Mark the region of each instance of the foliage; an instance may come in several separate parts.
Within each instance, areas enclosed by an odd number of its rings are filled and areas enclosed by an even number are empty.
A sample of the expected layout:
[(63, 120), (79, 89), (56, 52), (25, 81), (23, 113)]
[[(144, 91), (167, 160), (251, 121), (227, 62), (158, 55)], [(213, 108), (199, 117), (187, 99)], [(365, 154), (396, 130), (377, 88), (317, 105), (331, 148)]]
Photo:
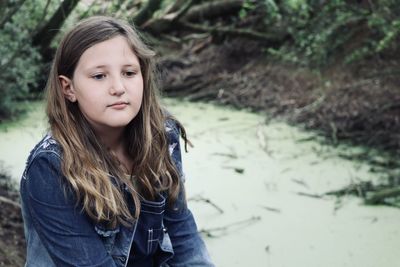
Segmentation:
[(310, 65), (318, 67), (336, 63), (350, 63), (370, 57), (381, 57), (389, 53), (394, 52), (400, 35), (400, 7), (396, 0), (383, 0), (376, 4), (371, 1), (327, 0), (291, 0), (281, 1), (263, 0), (265, 12), (264, 24), (266, 29), (278, 28), (289, 33), (291, 37), (291, 41), (276, 49), (268, 49), (269, 53), (279, 58), (300, 64)]
[[(37, 78), (42, 66), (40, 55), (36, 49), (30, 45), (32, 35), (40, 24), (47, 11), (52, 8), (51, 2), (41, 1), (36, 1), (33, 3), (30, 1), (26, 1), (23, 5), (19, 7), (18, 11), (0, 28), (0, 53), (2, 57), (0, 60), (0, 88), (1, 92), (0, 105), (0, 121), (5, 118), (8, 118), (16, 114), (18, 105), (15, 102), (20, 99), (27, 98), (30, 94), (30, 89), (37, 86)], [(6, 4), (12, 5), (14, 1), (10, 1)]]

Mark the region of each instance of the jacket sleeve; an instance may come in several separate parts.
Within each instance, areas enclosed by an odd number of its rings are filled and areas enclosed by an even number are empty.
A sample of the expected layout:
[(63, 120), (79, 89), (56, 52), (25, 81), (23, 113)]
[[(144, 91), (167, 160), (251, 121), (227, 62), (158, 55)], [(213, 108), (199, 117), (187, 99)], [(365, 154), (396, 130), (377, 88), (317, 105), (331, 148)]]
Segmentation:
[(182, 169), (181, 153), (179, 141), (180, 132), (176, 124), (167, 121), (167, 131), (169, 142), (170, 152), (172, 159), (176, 166), (181, 177), (181, 189), (177, 200), (172, 207), (168, 206), (164, 215), (164, 224), (166, 227), (171, 240), (174, 252), (174, 256), (166, 263), (170, 266), (179, 267), (189, 266), (191, 267), (200, 266), (214, 266), (209, 256), (204, 242), (200, 236), (193, 216), (191, 212), (188, 208), (185, 196), (184, 183), (184, 179)]
[(41, 241), (54, 262), (56, 266), (99, 266), (109, 267), (116, 266), (112, 258), (107, 252), (101, 240), (89, 219), (81, 210), (79, 206), (75, 205), (74, 195), (63, 187), (61, 180), (62, 176), (60, 170), (61, 160), (55, 153), (42, 153), (33, 160), (27, 171), (27, 180), (25, 184), (25, 203), (31, 216), (33, 226), (38, 234)]

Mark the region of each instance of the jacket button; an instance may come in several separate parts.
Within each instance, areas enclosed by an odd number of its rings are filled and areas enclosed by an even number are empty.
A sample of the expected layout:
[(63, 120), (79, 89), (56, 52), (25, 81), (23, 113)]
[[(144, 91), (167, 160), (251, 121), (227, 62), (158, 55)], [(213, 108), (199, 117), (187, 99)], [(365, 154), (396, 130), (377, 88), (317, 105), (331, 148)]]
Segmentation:
[(165, 234), (167, 232), (167, 228), (166, 227), (162, 227), (164, 228), (162, 229)]
[(125, 263), (126, 259), (126, 258), (127, 257), (123, 256), (121, 257), (120, 258), (121, 262)]

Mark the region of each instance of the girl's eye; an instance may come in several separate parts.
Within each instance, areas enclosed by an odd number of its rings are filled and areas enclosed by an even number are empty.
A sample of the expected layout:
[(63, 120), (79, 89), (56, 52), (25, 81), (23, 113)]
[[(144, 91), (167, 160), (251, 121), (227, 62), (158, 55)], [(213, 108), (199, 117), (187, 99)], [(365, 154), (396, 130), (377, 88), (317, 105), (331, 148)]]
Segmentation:
[(96, 74), (91, 77), (96, 80), (101, 80), (105, 78), (105, 74), (103, 74), (99, 73), (101, 74)]
[(127, 77), (132, 77), (137, 73), (134, 71), (127, 71), (123, 74)]

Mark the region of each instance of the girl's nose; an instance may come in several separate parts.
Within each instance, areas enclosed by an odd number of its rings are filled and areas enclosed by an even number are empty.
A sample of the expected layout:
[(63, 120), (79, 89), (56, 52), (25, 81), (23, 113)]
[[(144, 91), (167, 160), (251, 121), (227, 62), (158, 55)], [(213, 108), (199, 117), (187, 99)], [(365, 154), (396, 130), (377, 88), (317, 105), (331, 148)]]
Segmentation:
[(110, 88), (110, 92), (112, 96), (113, 95), (119, 96), (125, 93), (125, 88), (123, 82), (121, 78), (114, 78)]

